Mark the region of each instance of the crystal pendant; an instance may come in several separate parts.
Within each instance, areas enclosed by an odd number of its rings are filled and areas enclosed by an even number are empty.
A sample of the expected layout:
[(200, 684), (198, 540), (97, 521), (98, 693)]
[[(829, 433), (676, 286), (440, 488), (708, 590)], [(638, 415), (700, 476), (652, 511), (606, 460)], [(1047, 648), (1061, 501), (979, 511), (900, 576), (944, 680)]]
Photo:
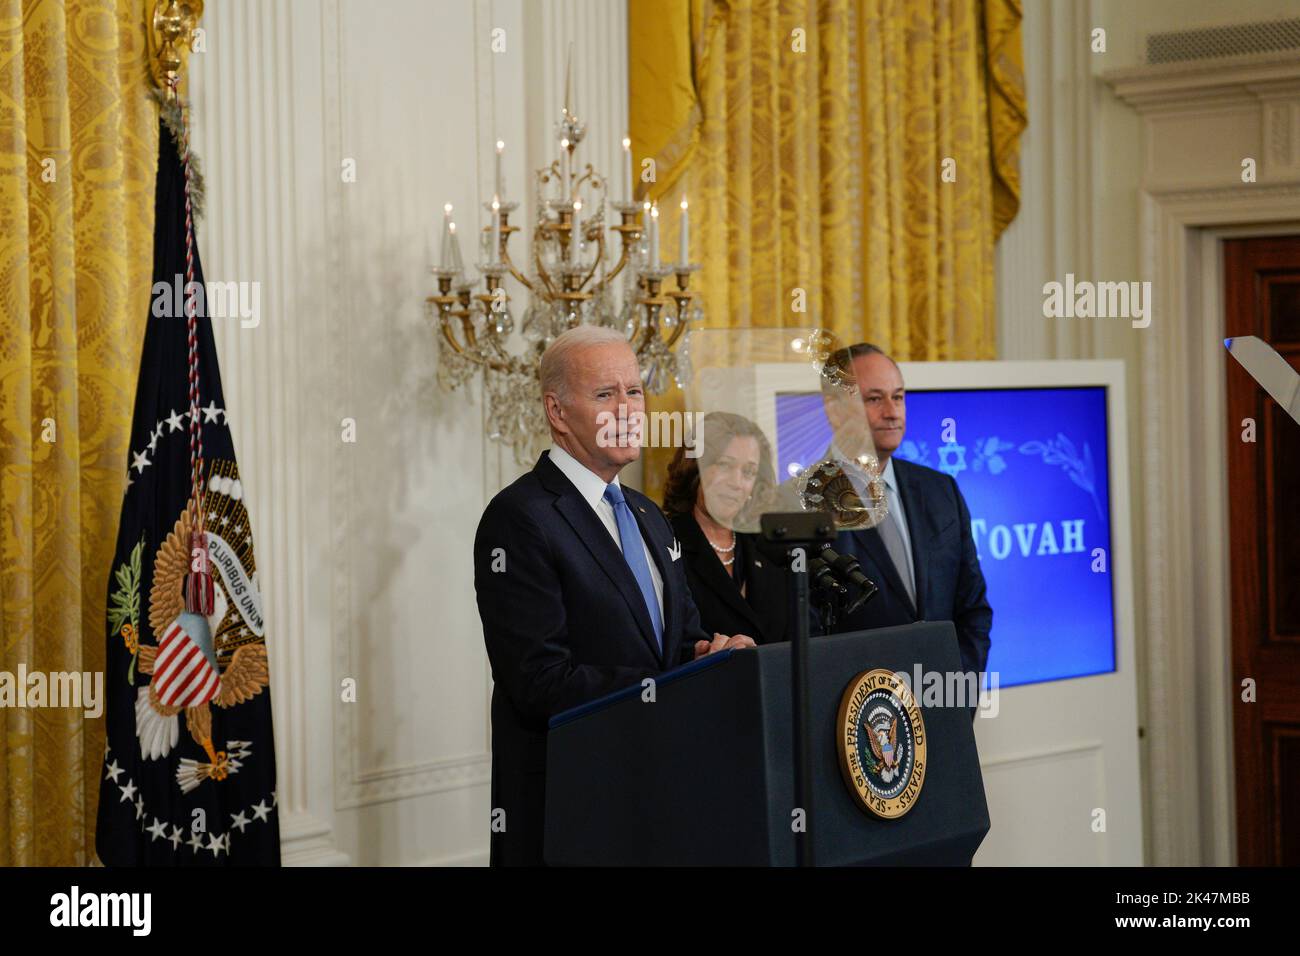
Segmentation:
[(514, 321), (508, 305), (498, 310), (493, 310), (492, 314), (493, 320), (493, 330), (496, 335), (500, 337), (506, 337), (514, 330)]
[(680, 338), (680, 344), (674, 357), (675, 361), (675, 380), (679, 387), (686, 390), (694, 379), (694, 372), (690, 354), (691, 334), (689, 330)]
[(619, 324), (621, 325), (625, 335), (630, 338), (636, 330), (637, 324), (637, 305), (631, 296), (624, 302), (619, 319)]

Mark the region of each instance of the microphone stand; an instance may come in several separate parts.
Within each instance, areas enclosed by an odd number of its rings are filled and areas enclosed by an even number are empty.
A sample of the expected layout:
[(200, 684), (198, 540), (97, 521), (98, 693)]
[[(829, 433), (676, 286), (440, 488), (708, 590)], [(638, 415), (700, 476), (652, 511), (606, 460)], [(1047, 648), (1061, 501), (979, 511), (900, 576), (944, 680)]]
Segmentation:
[(794, 771), (794, 808), (804, 811), (804, 829), (802, 833), (794, 830), (797, 867), (815, 866), (813, 789), (810, 744), (807, 734), (811, 723), (808, 683), (809, 601), (808, 565), (822, 545), (834, 540), (835, 530), (830, 516), (820, 512), (765, 513), (760, 518), (763, 550), (792, 569), (789, 579), (789, 606), (793, 624), (791, 650), (792, 752)]

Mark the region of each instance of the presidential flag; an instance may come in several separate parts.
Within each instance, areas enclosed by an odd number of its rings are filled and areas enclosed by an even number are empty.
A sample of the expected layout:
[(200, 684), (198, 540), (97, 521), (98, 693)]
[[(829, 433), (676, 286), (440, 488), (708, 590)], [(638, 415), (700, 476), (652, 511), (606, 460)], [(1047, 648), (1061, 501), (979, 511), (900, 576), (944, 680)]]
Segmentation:
[(265, 626), (250, 521), (229, 428), (187, 190), (188, 145), (182, 128), (175, 137), (161, 124), (155, 205), (154, 290), (145, 334), (134, 411), (127, 482), (108, 590), (107, 741), (97, 820), (96, 848), (105, 865), (279, 865), (280, 859), (274, 747)]

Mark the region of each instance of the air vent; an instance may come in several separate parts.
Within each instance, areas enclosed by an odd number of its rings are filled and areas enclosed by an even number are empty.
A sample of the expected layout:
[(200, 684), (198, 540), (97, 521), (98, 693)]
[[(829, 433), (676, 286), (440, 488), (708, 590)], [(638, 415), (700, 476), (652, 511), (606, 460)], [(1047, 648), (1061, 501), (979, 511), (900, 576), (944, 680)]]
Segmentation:
[(1300, 18), (1287, 19), (1153, 34), (1147, 36), (1146, 58), (1148, 64), (1160, 64), (1290, 50), (1300, 50)]

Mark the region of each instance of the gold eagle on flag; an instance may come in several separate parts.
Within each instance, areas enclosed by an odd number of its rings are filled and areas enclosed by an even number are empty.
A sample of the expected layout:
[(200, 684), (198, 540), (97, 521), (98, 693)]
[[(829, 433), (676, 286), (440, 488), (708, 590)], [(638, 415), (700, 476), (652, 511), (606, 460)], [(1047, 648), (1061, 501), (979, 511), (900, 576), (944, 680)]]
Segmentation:
[(234, 463), (213, 461), (204, 501), (209, 552), (213, 551), (213, 538), (219, 539), (221, 553), (236, 564), (244, 606), (231, 599), (231, 572), (214, 574), (214, 603), (211, 615), (202, 616), (185, 611), (184, 582), (190, 570), (190, 506), (185, 508), (156, 553), (149, 602), (149, 624), (157, 644), (139, 646), (139, 671), (150, 676), (150, 684), (137, 688), (136, 732), (144, 759), (166, 758), (179, 741), (179, 713), (184, 710), (187, 731), (207, 754), (208, 762), (181, 759), (176, 782), (187, 794), (207, 779), (222, 780), (237, 771), (252, 747), (249, 741), (229, 741), (218, 751), (212, 739), (212, 706), (232, 708), (253, 698), (269, 684), (269, 669), (257, 593), (251, 531)]

